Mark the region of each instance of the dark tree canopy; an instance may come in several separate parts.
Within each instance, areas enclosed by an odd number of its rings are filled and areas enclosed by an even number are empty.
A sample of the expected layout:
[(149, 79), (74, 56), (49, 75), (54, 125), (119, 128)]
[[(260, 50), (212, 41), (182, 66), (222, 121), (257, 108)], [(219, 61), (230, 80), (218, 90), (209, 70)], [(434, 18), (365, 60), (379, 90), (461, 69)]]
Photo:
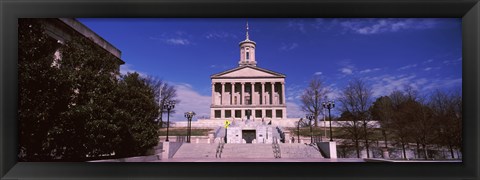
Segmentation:
[[(18, 110), (19, 128), (19, 160), (24, 161), (84, 161), (115, 153), (115, 157), (122, 157), (142, 155), (158, 143), (158, 126), (156, 122), (160, 114), (160, 110), (157, 99), (156, 90), (149, 80), (140, 76), (136, 73), (124, 75), (119, 75), (119, 68), (118, 59), (85, 37), (74, 36), (64, 44), (60, 44), (45, 34), (42, 26), (37, 20), (27, 19), (19, 19), (19, 26), (19, 106)], [(58, 60), (54, 55), (56, 51), (60, 56)]]

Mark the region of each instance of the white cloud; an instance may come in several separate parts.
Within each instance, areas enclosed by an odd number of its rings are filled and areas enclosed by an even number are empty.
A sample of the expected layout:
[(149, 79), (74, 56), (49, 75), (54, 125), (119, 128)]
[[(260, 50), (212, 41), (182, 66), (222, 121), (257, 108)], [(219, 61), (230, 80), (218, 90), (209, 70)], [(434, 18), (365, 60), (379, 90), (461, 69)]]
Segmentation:
[(177, 96), (180, 102), (175, 106), (176, 113), (171, 116), (171, 120), (176, 121), (185, 121), (184, 113), (190, 111), (194, 111), (196, 114), (195, 119), (203, 117), (209, 117), (210, 115), (211, 96), (204, 96), (195, 91), (191, 85), (183, 83), (175, 84), (177, 91)]
[(434, 61), (433, 59), (428, 59), (428, 60), (421, 62), (424, 64), (430, 63)]
[(292, 84), (287, 84), (286, 89), (286, 100), (292, 101), (296, 101), (301, 99), (300, 98), (305, 88), (301, 86)]
[(404, 70), (412, 68), (417, 67), (417, 64), (412, 64), (408, 65), (398, 68), (398, 70)]
[(438, 22), (434, 19), (430, 19), (408, 18), (409, 19), (401, 18), (386, 18), (388, 19), (381, 18), (363, 19), (357, 18), (359, 19), (352, 19), (344, 20), (339, 22), (340, 26), (346, 30), (355, 33), (364, 35), (368, 35), (381, 33), (396, 32), (403, 30), (414, 29), (427, 29), (432, 28), (436, 26)]
[(171, 39), (167, 39), (164, 41), (168, 44), (177, 45), (188, 45), (192, 43), (187, 39), (181, 38), (169, 38)]
[(371, 78), (366, 79), (371, 82), (372, 86), (373, 97), (377, 97), (381, 96), (388, 95), (393, 91), (397, 90), (402, 91), (406, 89), (404, 88), (410, 87), (414, 90), (421, 92), (419, 93), (424, 93), (428, 94), (432, 90), (455, 87), (462, 84), (462, 78), (428, 78), (430, 79), (424, 78), (419, 78), (414, 75), (409, 75), (403, 74), (398, 76), (388, 75), (378, 76)]
[(315, 72), (314, 75), (322, 75), (324, 73), (320, 72)]
[(389, 95), (392, 91), (399, 90), (405, 90), (403, 89), (409, 86), (413, 88), (416, 90), (418, 90), (414, 88), (419, 86), (414, 82), (415, 75), (405, 76), (397, 76), (385, 75), (378, 78), (373, 78), (369, 80), (373, 80), (372, 89), (373, 97), (377, 97), (385, 95)]
[(282, 43), (280, 48), (279, 49), (283, 51), (290, 51), (298, 47), (299, 45), (296, 43), (289, 43), (291, 44)]
[(222, 31), (216, 31), (214, 32), (210, 32), (205, 35), (205, 38), (210, 39), (220, 39), (231, 38), (235, 39), (238, 37), (234, 34)]
[(361, 73), (368, 73), (381, 70), (381, 68), (374, 68), (372, 69), (366, 69), (359, 72)]
[(166, 33), (166, 32), (159, 34), (161, 35), (151, 36), (149, 38), (150, 40), (154, 40), (162, 42), (166, 44), (173, 45), (178, 45), (183, 46), (195, 44), (192, 41), (193, 36), (185, 32), (181, 31), (176, 31), (172, 33)]
[(443, 79), (437, 79), (431, 80), (423, 86), (422, 85), (422, 90), (425, 91), (434, 90), (444, 88), (450, 88), (462, 84), (462, 78), (447, 78)]
[(455, 65), (462, 62), (462, 57), (459, 58), (451, 60), (444, 60), (443, 63), (447, 65)]
[(334, 83), (330, 85), (325, 88), (327, 89), (329, 93), (326, 94), (328, 100), (333, 100), (337, 99), (341, 96), (342, 90), (337, 88)]
[(126, 75), (128, 73), (132, 73), (136, 72), (137, 73), (141, 76), (143, 77), (147, 77), (147, 74), (144, 73), (133, 69), (132, 67), (134, 66), (130, 64), (123, 64), (125, 65), (121, 65), (120, 68), (120, 73), (124, 75)]
[(343, 74), (348, 75), (352, 74), (353, 72), (354, 71), (350, 68), (344, 67), (346, 68), (342, 68), (338, 70), (341, 71)]
[(287, 107), (287, 118), (298, 118), (303, 117), (305, 116), (305, 112), (302, 111), (300, 105), (299, 105), (296, 103), (291, 101), (287, 101), (286, 103)]
[(427, 67), (423, 69), (425, 71), (436, 70), (440, 69), (440, 67)]
[(301, 32), (302, 33), (306, 33), (305, 24), (302, 20), (292, 20), (288, 22), (288, 26), (289, 28), (293, 28)]

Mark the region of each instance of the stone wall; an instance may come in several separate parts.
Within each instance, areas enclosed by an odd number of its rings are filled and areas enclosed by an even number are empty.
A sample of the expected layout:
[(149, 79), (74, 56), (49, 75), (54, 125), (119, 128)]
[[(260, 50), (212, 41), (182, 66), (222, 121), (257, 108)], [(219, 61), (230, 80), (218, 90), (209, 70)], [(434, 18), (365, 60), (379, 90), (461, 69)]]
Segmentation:
[[(220, 120), (216, 119), (217, 120), (209, 119), (200, 119), (196, 121), (192, 121), (192, 128), (215, 128), (224, 125), (225, 121), (226, 120), (233, 121), (229, 119)], [(296, 127), (298, 123), (297, 123), (299, 119), (295, 118), (286, 118), (288, 119), (271, 120), (272, 126), (287, 127)], [(187, 121), (177, 121), (170, 127), (187, 127)], [(347, 122), (339, 121), (332, 121), (332, 127), (341, 127), (342, 124)], [(329, 122), (324, 123), (321, 121), (319, 121), (318, 126), (319, 127), (329, 127)], [(375, 127), (379, 127), (378, 121), (369, 121), (368, 123), (369, 125), (373, 125)], [(252, 120), (255, 122), (261, 122), (261, 118), (256, 120)], [(270, 122), (270, 120), (265, 120), (265, 124)], [(242, 121), (240, 120), (234, 120), (237, 121)]]

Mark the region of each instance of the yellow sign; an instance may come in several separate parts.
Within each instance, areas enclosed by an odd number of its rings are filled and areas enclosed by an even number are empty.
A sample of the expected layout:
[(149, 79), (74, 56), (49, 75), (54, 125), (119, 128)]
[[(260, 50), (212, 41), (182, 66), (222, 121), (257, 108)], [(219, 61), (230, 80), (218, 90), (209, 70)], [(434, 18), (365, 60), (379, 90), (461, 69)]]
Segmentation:
[(231, 123), (227, 120), (226, 119), (224, 126), (225, 128), (229, 128), (228, 127)]

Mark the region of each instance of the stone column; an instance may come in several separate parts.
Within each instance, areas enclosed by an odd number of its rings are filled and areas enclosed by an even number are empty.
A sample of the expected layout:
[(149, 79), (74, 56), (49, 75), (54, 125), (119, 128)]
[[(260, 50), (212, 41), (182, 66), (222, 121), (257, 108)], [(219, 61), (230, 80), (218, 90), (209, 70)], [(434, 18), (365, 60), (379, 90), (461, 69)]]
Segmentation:
[(266, 111), (263, 107), (262, 110), (262, 117), (266, 117)]
[(212, 82), (212, 98), (211, 96), (212, 100), (212, 105), (215, 105), (215, 83)]
[(256, 115), (255, 110), (256, 109), (251, 109), (251, 119), (255, 119), (256, 116), (254, 115)]
[(286, 103), (286, 102), (285, 98), (286, 100), (285, 95), (285, 83), (283, 82), (281, 82), (282, 90), (281, 96), (282, 100), (282, 104), (285, 105)]
[[(271, 82), (271, 96), (270, 101), (271, 103), (269, 104), (274, 105), (274, 86), (275, 82)], [(273, 117), (273, 114), (272, 115)]]
[[(265, 98), (263, 97), (265, 88), (265, 82), (261, 82), (261, 89), (259, 93), (259, 97), (261, 97), (260, 99), (260, 101), (261, 99), (260, 104), (264, 105), (265, 103)], [(263, 114), (262, 112), (262, 116), (264, 116)]]
[(240, 101), (240, 105), (244, 105), (245, 104), (244, 101), (244, 90), (245, 82), (241, 82), (241, 86)]
[(224, 82), (221, 82), (221, 98), (220, 99), (221, 103), (219, 104), (224, 105), (225, 105), (224, 101), (225, 97), (224, 99), (225, 95), (225, 87), (226, 87)]
[(272, 109), (272, 119), (276, 119), (276, 109)]
[(211, 112), (210, 119), (215, 119), (215, 111), (212, 107), (211, 109)]
[(254, 89), (255, 85), (255, 82), (251, 82), (251, 91), (250, 95), (251, 97), (251, 101), (252, 103), (250, 104), (255, 105), (256, 103), (254, 97), (254, 93), (255, 93)]
[(231, 85), (230, 100), (230, 105), (233, 105), (233, 101), (234, 89), (234, 83), (232, 82), (230, 83)]

